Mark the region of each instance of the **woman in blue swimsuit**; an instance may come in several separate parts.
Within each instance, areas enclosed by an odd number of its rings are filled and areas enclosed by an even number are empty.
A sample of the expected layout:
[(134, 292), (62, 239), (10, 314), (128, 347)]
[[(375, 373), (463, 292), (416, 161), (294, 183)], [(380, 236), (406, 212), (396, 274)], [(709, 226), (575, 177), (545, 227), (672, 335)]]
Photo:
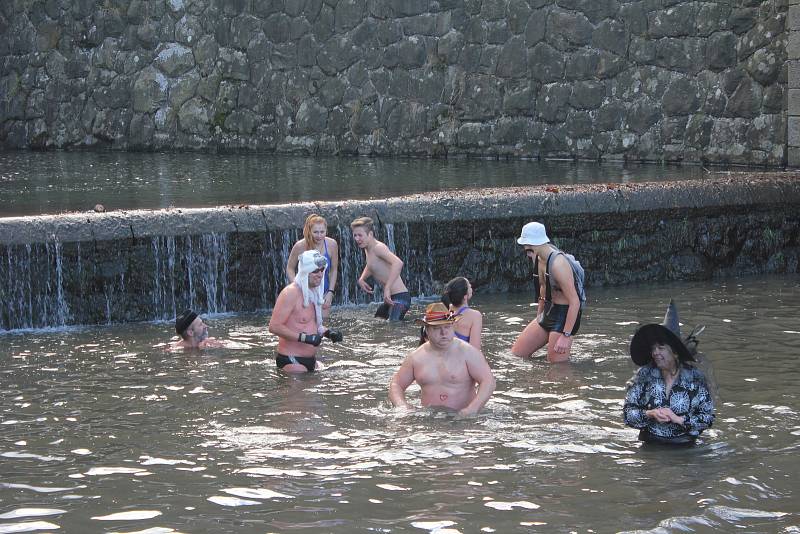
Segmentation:
[(288, 280), (293, 281), (297, 273), (297, 266), (300, 255), (307, 250), (316, 250), (325, 257), (328, 265), (324, 274), (323, 281), (324, 300), (322, 308), (324, 319), (329, 316), (338, 276), (338, 245), (335, 240), (327, 236), (327, 222), (321, 215), (311, 214), (306, 219), (303, 230), (303, 238), (295, 243), (291, 250), (286, 268)]
[(456, 277), (447, 283), (442, 293), (441, 300), (452, 312), (454, 316), (461, 316), (460, 320), (454, 324), (455, 336), (481, 350), (481, 332), (483, 319), (481, 312), (469, 307), (469, 300), (474, 294), (470, 283), (465, 277)]

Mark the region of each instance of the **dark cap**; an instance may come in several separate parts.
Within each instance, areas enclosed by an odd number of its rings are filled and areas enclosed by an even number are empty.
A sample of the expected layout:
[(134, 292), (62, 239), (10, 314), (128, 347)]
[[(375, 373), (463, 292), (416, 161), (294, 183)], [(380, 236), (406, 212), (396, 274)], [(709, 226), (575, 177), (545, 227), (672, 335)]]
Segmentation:
[(175, 328), (177, 333), (182, 336), (192, 323), (198, 316), (197, 314), (190, 309), (187, 309), (177, 316), (175, 322)]

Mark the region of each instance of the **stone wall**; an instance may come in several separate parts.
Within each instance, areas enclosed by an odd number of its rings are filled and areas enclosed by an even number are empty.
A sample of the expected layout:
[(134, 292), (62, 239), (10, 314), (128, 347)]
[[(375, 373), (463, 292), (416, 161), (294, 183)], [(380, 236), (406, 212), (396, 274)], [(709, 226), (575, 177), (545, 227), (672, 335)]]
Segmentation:
[(435, 295), (452, 276), (467, 276), (479, 291), (531, 291), (531, 265), (515, 241), (523, 224), (535, 219), (544, 222), (554, 243), (577, 256), (585, 268), (591, 307), (591, 287), (653, 281), (694, 280), (762, 273), (797, 273), (800, 256), (800, 181), (795, 173), (768, 177), (747, 176), (690, 182), (542, 187), (427, 194), (383, 200), (273, 206), (94, 213), (0, 219), (0, 329), (168, 319), (187, 306), (208, 312), (269, 310), (284, 284), (289, 249), (298, 238), (298, 225), (311, 211), (323, 214), (329, 222), (329, 234), (340, 243), (340, 266), (335, 303), (365, 303), (374, 299), (358, 289), (356, 282), (364, 267), (364, 256), (352, 240), (348, 223), (358, 216), (369, 215), (377, 222), (376, 234), (405, 261), (402, 275), (413, 296)]
[(134, 150), (190, 149), (257, 150), (282, 153), (447, 156), (567, 157), (783, 165), (787, 158), (787, 4), (785, 0), (690, 1), (662, 0), (3, 0), (0, 5), (0, 147), (105, 147)]

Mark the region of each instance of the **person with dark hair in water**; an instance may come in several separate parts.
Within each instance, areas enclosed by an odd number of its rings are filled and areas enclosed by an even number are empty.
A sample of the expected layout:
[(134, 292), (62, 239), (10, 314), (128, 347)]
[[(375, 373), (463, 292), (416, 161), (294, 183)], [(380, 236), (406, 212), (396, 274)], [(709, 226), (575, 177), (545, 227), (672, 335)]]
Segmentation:
[(299, 257), (298, 271), (294, 281), (283, 289), (276, 300), (268, 326), (269, 332), (279, 337), (276, 364), (280, 370), (290, 373), (314, 372), (318, 368), (316, 356), (317, 350), (325, 337), (335, 343), (343, 340), (343, 334), (337, 330), (329, 329), (323, 325), (322, 310), (324, 299), (322, 284), (323, 275), (327, 267), (327, 259), (316, 250), (302, 252)]
[(187, 309), (176, 317), (175, 324), (175, 328), (177, 333), (181, 339), (171, 344), (169, 349), (194, 349), (217, 348), (224, 346), (222, 342), (214, 338), (208, 337), (208, 328), (200, 316), (191, 309)]
[(703, 372), (694, 365), (697, 342), (694, 331), (685, 340), (681, 338), (677, 310), (671, 300), (664, 321), (660, 324), (646, 324), (637, 330), (630, 343), (630, 354), (634, 363), (640, 367), (628, 385), (623, 411), (624, 423), (639, 430), (639, 439), (644, 442), (674, 445), (692, 445), (700, 433), (711, 426), (715, 418), (713, 398), (709, 391)]
[(472, 286), (465, 277), (455, 277), (445, 285), (440, 299), (452, 312), (455, 317), (460, 317), (459, 321), (454, 324), (454, 332), (456, 337), (469, 343), (479, 350), (481, 349), (481, 332), (483, 320), (482, 313), (469, 307), (469, 301), (473, 294)]

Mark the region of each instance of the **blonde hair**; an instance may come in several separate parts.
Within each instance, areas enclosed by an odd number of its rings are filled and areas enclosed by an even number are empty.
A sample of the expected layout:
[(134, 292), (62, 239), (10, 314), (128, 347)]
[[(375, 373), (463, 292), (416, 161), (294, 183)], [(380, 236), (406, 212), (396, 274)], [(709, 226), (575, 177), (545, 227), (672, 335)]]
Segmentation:
[(362, 227), (368, 232), (374, 232), (374, 225), (373, 221), (370, 217), (361, 217), (356, 219), (352, 221), (350, 226), (352, 230), (358, 227)]
[(313, 239), (312, 230), (313, 226), (317, 224), (323, 224), (327, 231), (327, 222), (321, 215), (313, 213), (307, 217), (304, 225), (303, 232), (306, 248), (306, 250), (315, 250), (316, 246)]

